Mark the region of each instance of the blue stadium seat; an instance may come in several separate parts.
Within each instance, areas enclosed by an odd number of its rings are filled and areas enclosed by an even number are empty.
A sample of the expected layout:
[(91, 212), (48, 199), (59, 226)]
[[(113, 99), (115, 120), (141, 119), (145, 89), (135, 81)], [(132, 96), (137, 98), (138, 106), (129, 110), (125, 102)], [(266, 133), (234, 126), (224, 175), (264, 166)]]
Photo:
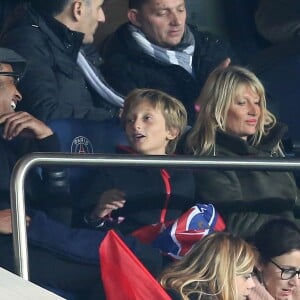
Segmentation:
[[(82, 153), (116, 153), (116, 146), (120, 144), (128, 145), (125, 132), (122, 128), (119, 119), (114, 119), (98, 122), (100, 121), (95, 121), (80, 119), (63, 119), (50, 121), (46, 124), (57, 134), (61, 144), (61, 152)], [(71, 203), (73, 211), (73, 224), (77, 223), (77, 204), (88, 183), (93, 177), (95, 170), (93, 167), (71, 167), (69, 170), (71, 196)], [(88, 291), (84, 291), (80, 293), (76, 293), (48, 287), (45, 288), (63, 297), (68, 300), (78, 300), (87, 299)]]
[[(119, 119), (114, 119), (102, 121), (96, 121), (80, 119), (65, 119), (61, 120), (55, 120), (48, 122), (48, 126), (57, 134), (61, 144), (61, 152), (82, 153), (116, 153), (116, 146), (120, 144), (127, 145), (127, 140), (125, 132), (121, 126)], [(94, 176), (96, 169), (95, 167), (89, 167), (84, 166), (80, 167), (69, 167), (70, 191), (70, 200), (73, 210), (72, 224), (77, 224), (77, 209), (79, 201), (83, 192)]]
[(63, 152), (82, 153), (115, 153), (116, 145), (121, 144), (127, 144), (127, 141), (125, 133), (121, 126), (119, 119), (113, 119), (102, 121), (96, 121), (80, 119), (62, 119), (60, 120), (53, 120), (48, 123), (49, 127), (58, 135)]

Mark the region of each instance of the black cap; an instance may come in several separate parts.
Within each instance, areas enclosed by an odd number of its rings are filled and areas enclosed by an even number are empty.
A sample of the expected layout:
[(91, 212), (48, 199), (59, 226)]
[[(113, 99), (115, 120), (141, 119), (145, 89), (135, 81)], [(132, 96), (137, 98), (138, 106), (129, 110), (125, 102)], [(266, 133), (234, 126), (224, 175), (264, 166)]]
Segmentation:
[(21, 77), (24, 72), (26, 65), (26, 60), (14, 51), (10, 49), (0, 47), (0, 63), (9, 64), (12, 66), (14, 72), (17, 75)]

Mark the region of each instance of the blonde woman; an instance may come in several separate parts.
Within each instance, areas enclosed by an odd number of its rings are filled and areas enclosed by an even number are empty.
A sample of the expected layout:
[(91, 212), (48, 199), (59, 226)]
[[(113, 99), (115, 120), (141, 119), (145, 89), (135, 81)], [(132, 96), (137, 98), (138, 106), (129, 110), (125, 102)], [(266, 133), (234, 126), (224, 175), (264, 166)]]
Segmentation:
[[(210, 156), (236, 158), (276, 158), (285, 156), (281, 145), (281, 140), (287, 129), (285, 125), (277, 123), (275, 117), (267, 108), (264, 87), (255, 74), (248, 70), (237, 66), (228, 66), (230, 67), (216, 69), (209, 77), (197, 102), (200, 108), (197, 119), (186, 140), (185, 153), (203, 156)], [(243, 171), (221, 170), (199, 170), (196, 174), (196, 188), (199, 199), (208, 203), (213, 203), (224, 218), (228, 230), (244, 237), (250, 236), (264, 223), (275, 216), (283, 216), (293, 219), (296, 209), (297, 189), (293, 175), (287, 172), (271, 172), (262, 170), (258, 171), (247, 170)]]
[(228, 233), (220, 232), (216, 232), (205, 237), (195, 245), (189, 253), (180, 260), (170, 265), (163, 273), (160, 280), (163, 287), (172, 295), (173, 299), (178, 299), (189, 300), (193, 299), (206, 300), (239, 300), (246, 299), (249, 295), (251, 289), (255, 287), (252, 277), (253, 268), (256, 262), (256, 251), (250, 245), (240, 238)]

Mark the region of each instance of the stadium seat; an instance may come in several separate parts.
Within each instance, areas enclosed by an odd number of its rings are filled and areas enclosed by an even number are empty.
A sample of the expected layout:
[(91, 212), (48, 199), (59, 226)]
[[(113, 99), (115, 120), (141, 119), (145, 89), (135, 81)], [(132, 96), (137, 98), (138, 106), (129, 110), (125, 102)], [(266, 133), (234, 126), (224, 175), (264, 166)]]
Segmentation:
[(96, 121), (80, 119), (62, 119), (60, 120), (53, 120), (48, 123), (49, 127), (58, 135), (63, 152), (80, 153), (114, 153), (117, 144), (127, 144), (127, 140), (124, 132), (118, 119), (113, 119), (102, 121)]
[[(114, 119), (102, 121), (96, 121), (80, 119), (64, 119), (62, 120), (55, 120), (48, 122), (48, 126), (57, 134), (61, 144), (61, 152), (82, 153), (80, 154), (91, 153), (116, 153), (116, 145), (123, 144), (127, 145), (127, 139), (124, 131), (121, 126), (119, 119)], [(79, 204), (79, 200), (86, 187), (94, 176), (96, 169), (95, 167), (73, 167), (69, 168), (70, 190), (70, 200), (73, 210), (72, 224), (77, 224), (77, 208)]]
[[(123, 144), (127, 145), (127, 139), (124, 131), (121, 126), (119, 119), (114, 119), (98, 122), (100, 121), (95, 121), (80, 119), (62, 119), (49, 121), (47, 124), (57, 135), (60, 141), (62, 152), (67, 152), (83, 154), (88, 153), (115, 153), (117, 144)], [(73, 224), (77, 223), (77, 204), (86, 186), (93, 176), (95, 169), (94, 167), (71, 167), (69, 170), (71, 203), (73, 211)], [(79, 300), (86, 299), (88, 292), (76, 293), (48, 287), (45, 288), (63, 297), (68, 300)]]

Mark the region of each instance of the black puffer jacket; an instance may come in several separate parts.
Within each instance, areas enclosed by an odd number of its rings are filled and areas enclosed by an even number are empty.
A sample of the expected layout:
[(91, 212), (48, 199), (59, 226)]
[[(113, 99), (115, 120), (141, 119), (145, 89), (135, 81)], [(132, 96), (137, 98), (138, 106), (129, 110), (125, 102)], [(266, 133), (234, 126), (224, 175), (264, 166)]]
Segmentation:
[[(270, 171), (266, 171), (262, 170), (258, 171), (228, 171), (203, 169), (196, 172), (196, 186), (198, 198), (207, 203), (213, 203), (224, 218), (228, 230), (238, 234), (244, 237), (250, 237), (263, 223), (276, 216), (280, 216), (294, 219), (299, 210), (298, 195), (297, 187), (292, 173), (288, 172)], [(215, 155), (219, 157), (242, 158), (259, 158), (276, 157), (276, 154), (272, 153), (272, 148), (279, 142), (286, 128), (278, 124), (275, 128), (273, 128), (268, 136), (264, 138), (258, 147), (253, 147), (243, 140), (238, 137), (230, 135), (220, 131), (217, 134)]]
[(50, 17), (41, 15), (28, 5), (25, 5), (19, 9), (11, 20), (7, 23), (0, 40), (0, 45), (14, 50), (25, 58), (28, 62), (27, 70), (20, 84), (19, 89), (23, 96), (23, 101), (18, 105), (18, 109), (29, 112), (38, 118), (46, 121), (52, 119), (75, 118), (83, 118), (97, 120), (103, 120), (113, 117), (118, 109), (113, 107), (93, 92), (86, 82), (83, 74), (77, 64), (77, 58), (80, 47), (82, 46), (83, 34), (78, 32), (71, 31), (61, 23)]
[(194, 117), (194, 103), (209, 73), (226, 58), (231, 57), (235, 61), (234, 56), (229, 46), (224, 42), (215, 36), (207, 32), (202, 32), (191, 26), (192, 33), (194, 34), (196, 44), (193, 59), (193, 67), (194, 77), (184, 69), (176, 65), (166, 65), (156, 60), (143, 52), (131, 35), (127, 23), (121, 26), (103, 45), (102, 54), (104, 61), (102, 70), (105, 77), (112, 87), (122, 94), (125, 95), (135, 88), (156, 88), (168, 93), (176, 97), (183, 102), (188, 112), (189, 119), (189, 123), (192, 124)]

